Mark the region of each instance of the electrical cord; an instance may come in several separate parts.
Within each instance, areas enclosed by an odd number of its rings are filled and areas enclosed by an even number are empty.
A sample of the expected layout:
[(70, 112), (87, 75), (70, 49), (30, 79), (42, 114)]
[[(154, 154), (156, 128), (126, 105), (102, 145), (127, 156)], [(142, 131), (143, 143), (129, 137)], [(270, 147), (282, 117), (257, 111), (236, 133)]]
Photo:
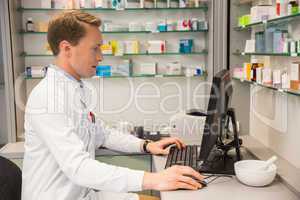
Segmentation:
[[(229, 178), (233, 178), (233, 176), (232, 175), (218, 174), (211, 174), (207, 176), (203, 179), (208, 181), (205, 182), (208, 184), (209, 184), (213, 182), (219, 178), (224, 177)], [(211, 180), (206, 180), (209, 179)], [(213, 179), (210, 179), (211, 178)]]

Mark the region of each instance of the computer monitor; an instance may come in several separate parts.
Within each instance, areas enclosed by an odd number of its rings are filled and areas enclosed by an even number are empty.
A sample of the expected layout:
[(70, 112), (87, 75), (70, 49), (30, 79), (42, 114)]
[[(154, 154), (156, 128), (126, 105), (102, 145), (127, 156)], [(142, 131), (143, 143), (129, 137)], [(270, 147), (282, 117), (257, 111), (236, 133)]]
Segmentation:
[[(199, 158), (202, 162), (200, 169), (201, 172), (216, 173), (229, 174), (233, 174), (233, 166), (234, 160), (230, 160), (230, 164), (223, 160), (219, 163), (212, 159), (219, 156), (225, 158), (225, 154), (227, 154), (227, 150), (237, 147), (238, 148), (237, 153), (239, 154), (239, 143), (237, 135), (235, 117), (234, 110), (229, 108), (230, 103), (233, 90), (230, 74), (230, 70), (222, 70), (215, 75), (212, 82), (209, 101), (208, 106), (206, 113), (200, 113), (192, 109), (188, 114), (196, 116), (201, 116), (205, 115), (206, 117), (205, 125), (202, 140), (200, 154)], [(234, 141), (231, 141), (230, 145), (223, 143), (222, 138), (225, 127), (225, 123), (229, 118), (229, 114), (230, 116), (235, 130), (235, 134)], [(240, 159), (239, 155), (238, 159)]]
[(207, 114), (202, 141), (200, 155), (201, 160), (205, 161), (208, 157), (212, 149), (216, 144), (220, 136), (222, 136), (224, 128), (224, 116), (226, 115), (229, 103), (230, 103), (231, 97), (233, 91), (231, 83), (230, 72), (227, 70), (222, 70), (216, 74), (213, 78), (210, 94), (210, 97), (207, 110)]

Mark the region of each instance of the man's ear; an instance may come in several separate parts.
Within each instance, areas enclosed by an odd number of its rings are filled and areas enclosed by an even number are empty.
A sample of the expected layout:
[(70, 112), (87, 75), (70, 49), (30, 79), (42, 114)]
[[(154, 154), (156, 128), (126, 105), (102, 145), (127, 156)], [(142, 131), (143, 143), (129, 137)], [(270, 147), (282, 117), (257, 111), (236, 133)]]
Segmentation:
[(59, 45), (59, 49), (62, 54), (68, 57), (71, 57), (72, 53), (71, 52), (71, 48), (72, 46), (68, 41), (64, 40), (60, 42)]

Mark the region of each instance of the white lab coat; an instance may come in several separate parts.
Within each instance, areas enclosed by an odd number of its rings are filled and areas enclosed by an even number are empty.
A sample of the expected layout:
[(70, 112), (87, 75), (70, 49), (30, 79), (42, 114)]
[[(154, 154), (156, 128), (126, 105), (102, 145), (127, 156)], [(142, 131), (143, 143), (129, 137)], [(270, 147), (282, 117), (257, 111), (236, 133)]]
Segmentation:
[[(142, 183), (144, 171), (133, 170), (125, 168), (114, 166), (99, 162), (95, 160), (95, 149), (101, 146), (116, 150), (128, 152), (140, 152), (141, 140), (131, 135), (126, 135), (114, 130), (105, 128), (98, 120), (94, 125), (89, 116), (89, 98), (91, 94), (87, 88), (85, 83), (76, 80), (57, 67), (53, 65), (48, 68), (47, 75), (33, 90), (28, 99), (25, 114), (25, 153), (23, 163), (22, 200), (76, 200), (86, 199), (96, 200), (101, 199), (111, 192), (124, 192), (121, 196), (127, 199), (133, 197), (137, 200), (137, 195), (126, 195), (125, 193), (129, 191), (138, 191), (142, 190)], [(101, 191), (108, 191), (102, 194)]]

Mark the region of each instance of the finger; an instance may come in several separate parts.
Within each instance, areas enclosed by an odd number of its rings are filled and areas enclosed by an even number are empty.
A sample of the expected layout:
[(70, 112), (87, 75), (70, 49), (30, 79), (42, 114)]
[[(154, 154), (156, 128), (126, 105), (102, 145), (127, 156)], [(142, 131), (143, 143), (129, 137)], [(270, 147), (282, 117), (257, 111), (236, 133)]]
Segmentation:
[(169, 153), (169, 149), (158, 149), (156, 153), (154, 154), (161, 155), (168, 155)]
[(186, 146), (182, 140), (178, 138), (175, 138), (178, 143), (179, 143), (182, 148), (185, 148)]
[(177, 148), (181, 149), (185, 147), (183, 146), (181, 140), (180, 139), (175, 137), (176, 138), (172, 138), (172, 140), (173, 140), (177, 147)]
[(161, 146), (162, 144), (163, 148), (166, 148), (171, 145), (174, 144), (176, 145), (178, 149), (181, 149), (181, 145), (180, 144), (176, 139), (172, 138), (167, 138), (169, 139), (165, 139), (161, 141)]
[(178, 140), (182, 147), (185, 148), (186, 146), (186, 145), (182, 140), (178, 138)]
[(176, 140), (174, 140), (174, 142), (176, 145), (178, 149), (182, 149), (183, 148), (180, 143), (181, 142), (179, 142)]
[(169, 149), (165, 149), (161, 151), (161, 154), (164, 155), (168, 155), (169, 153)]
[(193, 169), (193, 168), (186, 166), (179, 166), (179, 171), (183, 174), (181, 175), (186, 175), (191, 176), (198, 179), (199, 180), (203, 180), (205, 177), (198, 172)]
[(178, 180), (181, 182), (183, 182), (191, 185), (195, 187), (200, 188), (202, 187), (202, 185), (194, 179), (193, 178), (181, 175), (182, 176), (179, 176)]
[(197, 190), (198, 188), (192, 185), (182, 182), (177, 182), (176, 185), (177, 189), (184, 189), (193, 190)]

